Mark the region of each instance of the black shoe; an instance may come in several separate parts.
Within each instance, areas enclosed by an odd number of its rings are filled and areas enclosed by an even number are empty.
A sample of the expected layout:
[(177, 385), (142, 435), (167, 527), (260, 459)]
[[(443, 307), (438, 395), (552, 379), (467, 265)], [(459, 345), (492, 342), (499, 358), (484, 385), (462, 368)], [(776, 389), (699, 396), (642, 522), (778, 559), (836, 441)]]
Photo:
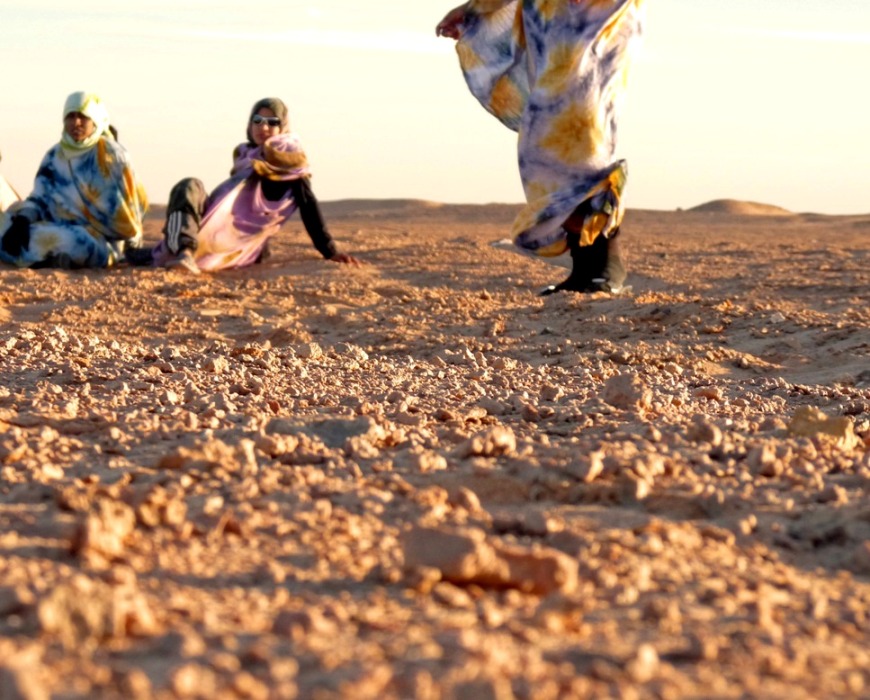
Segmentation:
[(629, 289), (624, 283), (627, 277), (626, 269), (621, 259), (617, 238), (618, 228), (609, 239), (600, 234), (591, 246), (580, 246), (573, 240), (570, 247), (573, 264), (572, 272), (563, 282), (545, 288), (540, 294), (546, 296), (562, 291), (571, 291), (581, 293), (606, 292), (617, 294)]
[(125, 260), (132, 266), (149, 266), (153, 264), (153, 252), (154, 248), (146, 246), (140, 247), (132, 247), (128, 246), (125, 250), (124, 255)]
[(600, 290), (599, 280), (602, 278), (594, 278), (589, 274), (588, 270), (578, 269), (576, 264), (570, 275), (560, 283), (546, 287), (540, 292), (540, 296), (548, 296), (560, 292), (567, 291), (581, 293), (591, 293)]
[(596, 238), (592, 245), (584, 246), (579, 245), (580, 238), (578, 234), (568, 233), (568, 239), (569, 249), (572, 260), (572, 270), (569, 276), (559, 284), (548, 286), (539, 295), (545, 296), (564, 291), (569, 291), (581, 293), (589, 293), (601, 290), (601, 283), (605, 281), (605, 273), (608, 257), (608, 242), (602, 234)]
[(30, 265), (30, 269), (61, 269), (66, 270), (79, 269), (84, 266), (75, 264), (70, 256), (66, 253), (50, 253), (42, 260)]

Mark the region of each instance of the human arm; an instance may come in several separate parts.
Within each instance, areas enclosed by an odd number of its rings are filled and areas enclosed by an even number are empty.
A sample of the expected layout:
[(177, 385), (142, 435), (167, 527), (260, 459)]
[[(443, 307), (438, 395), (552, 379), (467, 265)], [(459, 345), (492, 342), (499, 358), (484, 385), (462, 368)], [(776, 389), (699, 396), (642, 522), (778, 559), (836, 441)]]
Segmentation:
[(361, 262), (351, 255), (339, 252), (335, 243), (327, 228), (316, 198), (311, 188), (309, 178), (305, 177), (290, 181), (290, 187), (299, 210), (303, 224), (315, 247), (325, 259), (334, 262), (358, 266)]
[(456, 39), (460, 38), (470, 15), (481, 15), (495, 12), (516, 0), (470, 0), (456, 7), (448, 12), (436, 27), (436, 35)]
[(462, 27), (465, 22), (468, 10), (469, 2), (461, 4), (448, 12), (436, 27), (436, 36), (441, 36), (454, 39), (459, 39)]
[(144, 188), (135, 173), (126, 150), (118, 142), (104, 137), (105, 151), (98, 152), (100, 157), (104, 152), (108, 163), (103, 167), (111, 168), (113, 176), (113, 192), (109, 197), (111, 216), (109, 227), (111, 232), (108, 238), (116, 240), (131, 240), (141, 238), (144, 227), (144, 214), (148, 207), (148, 201)]
[(30, 194), (15, 205), (14, 212), (7, 212), (16, 217), (23, 217), (31, 224), (42, 221), (51, 221), (52, 202), (54, 198), (54, 190), (58, 181), (58, 173), (55, 165), (57, 152), (60, 150), (59, 146), (53, 146), (44, 156), (38, 167)]

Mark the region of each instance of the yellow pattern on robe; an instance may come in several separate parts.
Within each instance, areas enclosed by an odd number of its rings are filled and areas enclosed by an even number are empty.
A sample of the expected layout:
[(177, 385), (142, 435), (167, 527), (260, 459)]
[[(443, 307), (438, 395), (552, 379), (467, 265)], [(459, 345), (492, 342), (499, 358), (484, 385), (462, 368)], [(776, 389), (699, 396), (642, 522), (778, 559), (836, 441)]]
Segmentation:
[(519, 169), (528, 202), (514, 223), (513, 234), (516, 245), (546, 255), (560, 254), (567, 246), (563, 223), (581, 203), (587, 213), (580, 240), (587, 246), (599, 235), (610, 236), (619, 228), (624, 210), (623, 192), (627, 174), (626, 162), (616, 159), (616, 125), (630, 57), (641, 31), (644, 0), (472, 0), (468, 6), (468, 17), (456, 49), (469, 88), (487, 110), (519, 134)]

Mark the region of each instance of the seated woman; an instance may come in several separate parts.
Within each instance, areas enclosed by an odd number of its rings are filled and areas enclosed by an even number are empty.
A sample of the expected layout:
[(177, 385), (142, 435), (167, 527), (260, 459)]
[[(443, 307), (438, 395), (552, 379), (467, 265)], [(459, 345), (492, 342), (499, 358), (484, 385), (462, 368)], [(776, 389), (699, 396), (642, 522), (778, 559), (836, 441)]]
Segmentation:
[(264, 98), (252, 107), (247, 127), (247, 141), (235, 148), (231, 176), (207, 196), (202, 182), (194, 178), (183, 179), (170, 191), (163, 241), (152, 250), (140, 249), (128, 255), (131, 264), (167, 266), (181, 265), (194, 273), (244, 267), (260, 261), (268, 255), (268, 242), (298, 208), (304, 225), (316, 248), (326, 260), (356, 265), (360, 262), (350, 255), (339, 253), (323, 219), (309, 181), (310, 172), (307, 160), (296, 135), (289, 132), (288, 112), (285, 104), (277, 98)]
[(0, 260), (20, 267), (99, 268), (110, 266), (123, 258), (126, 245), (138, 245), (142, 236), (142, 220), (147, 204), (144, 191), (134, 175), (126, 150), (118, 143), (112, 134), (107, 111), (97, 95), (77, 91), (67, 98), (63, 113), (64, 130), (60, 142), (48, 151), (39, 168), (32, 193), (0, 216)]
[[(20, 198), (15, 190), (8, 183), (4, 177), (0, 174), (0, 213), (4, 212), (13, 204), (19, 201)], [(2, 155), (0, 155), (0, 161), (2, 161)]]

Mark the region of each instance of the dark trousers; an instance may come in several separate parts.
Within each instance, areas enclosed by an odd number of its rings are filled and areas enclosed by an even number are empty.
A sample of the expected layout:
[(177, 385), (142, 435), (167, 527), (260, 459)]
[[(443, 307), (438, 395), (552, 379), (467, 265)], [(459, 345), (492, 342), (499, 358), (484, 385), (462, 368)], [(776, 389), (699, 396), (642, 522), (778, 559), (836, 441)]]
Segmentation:
[(203, 183), (197, 178), (185, 178), (177, 183), (171, 190), (167, 207), (166, 220), (162, 230), (164, 235), (167, 247), (173, 255), (185, 250), (195, 251), (197, 247), (197, 237), (200, 227), (207, 200), (207, 195)]

